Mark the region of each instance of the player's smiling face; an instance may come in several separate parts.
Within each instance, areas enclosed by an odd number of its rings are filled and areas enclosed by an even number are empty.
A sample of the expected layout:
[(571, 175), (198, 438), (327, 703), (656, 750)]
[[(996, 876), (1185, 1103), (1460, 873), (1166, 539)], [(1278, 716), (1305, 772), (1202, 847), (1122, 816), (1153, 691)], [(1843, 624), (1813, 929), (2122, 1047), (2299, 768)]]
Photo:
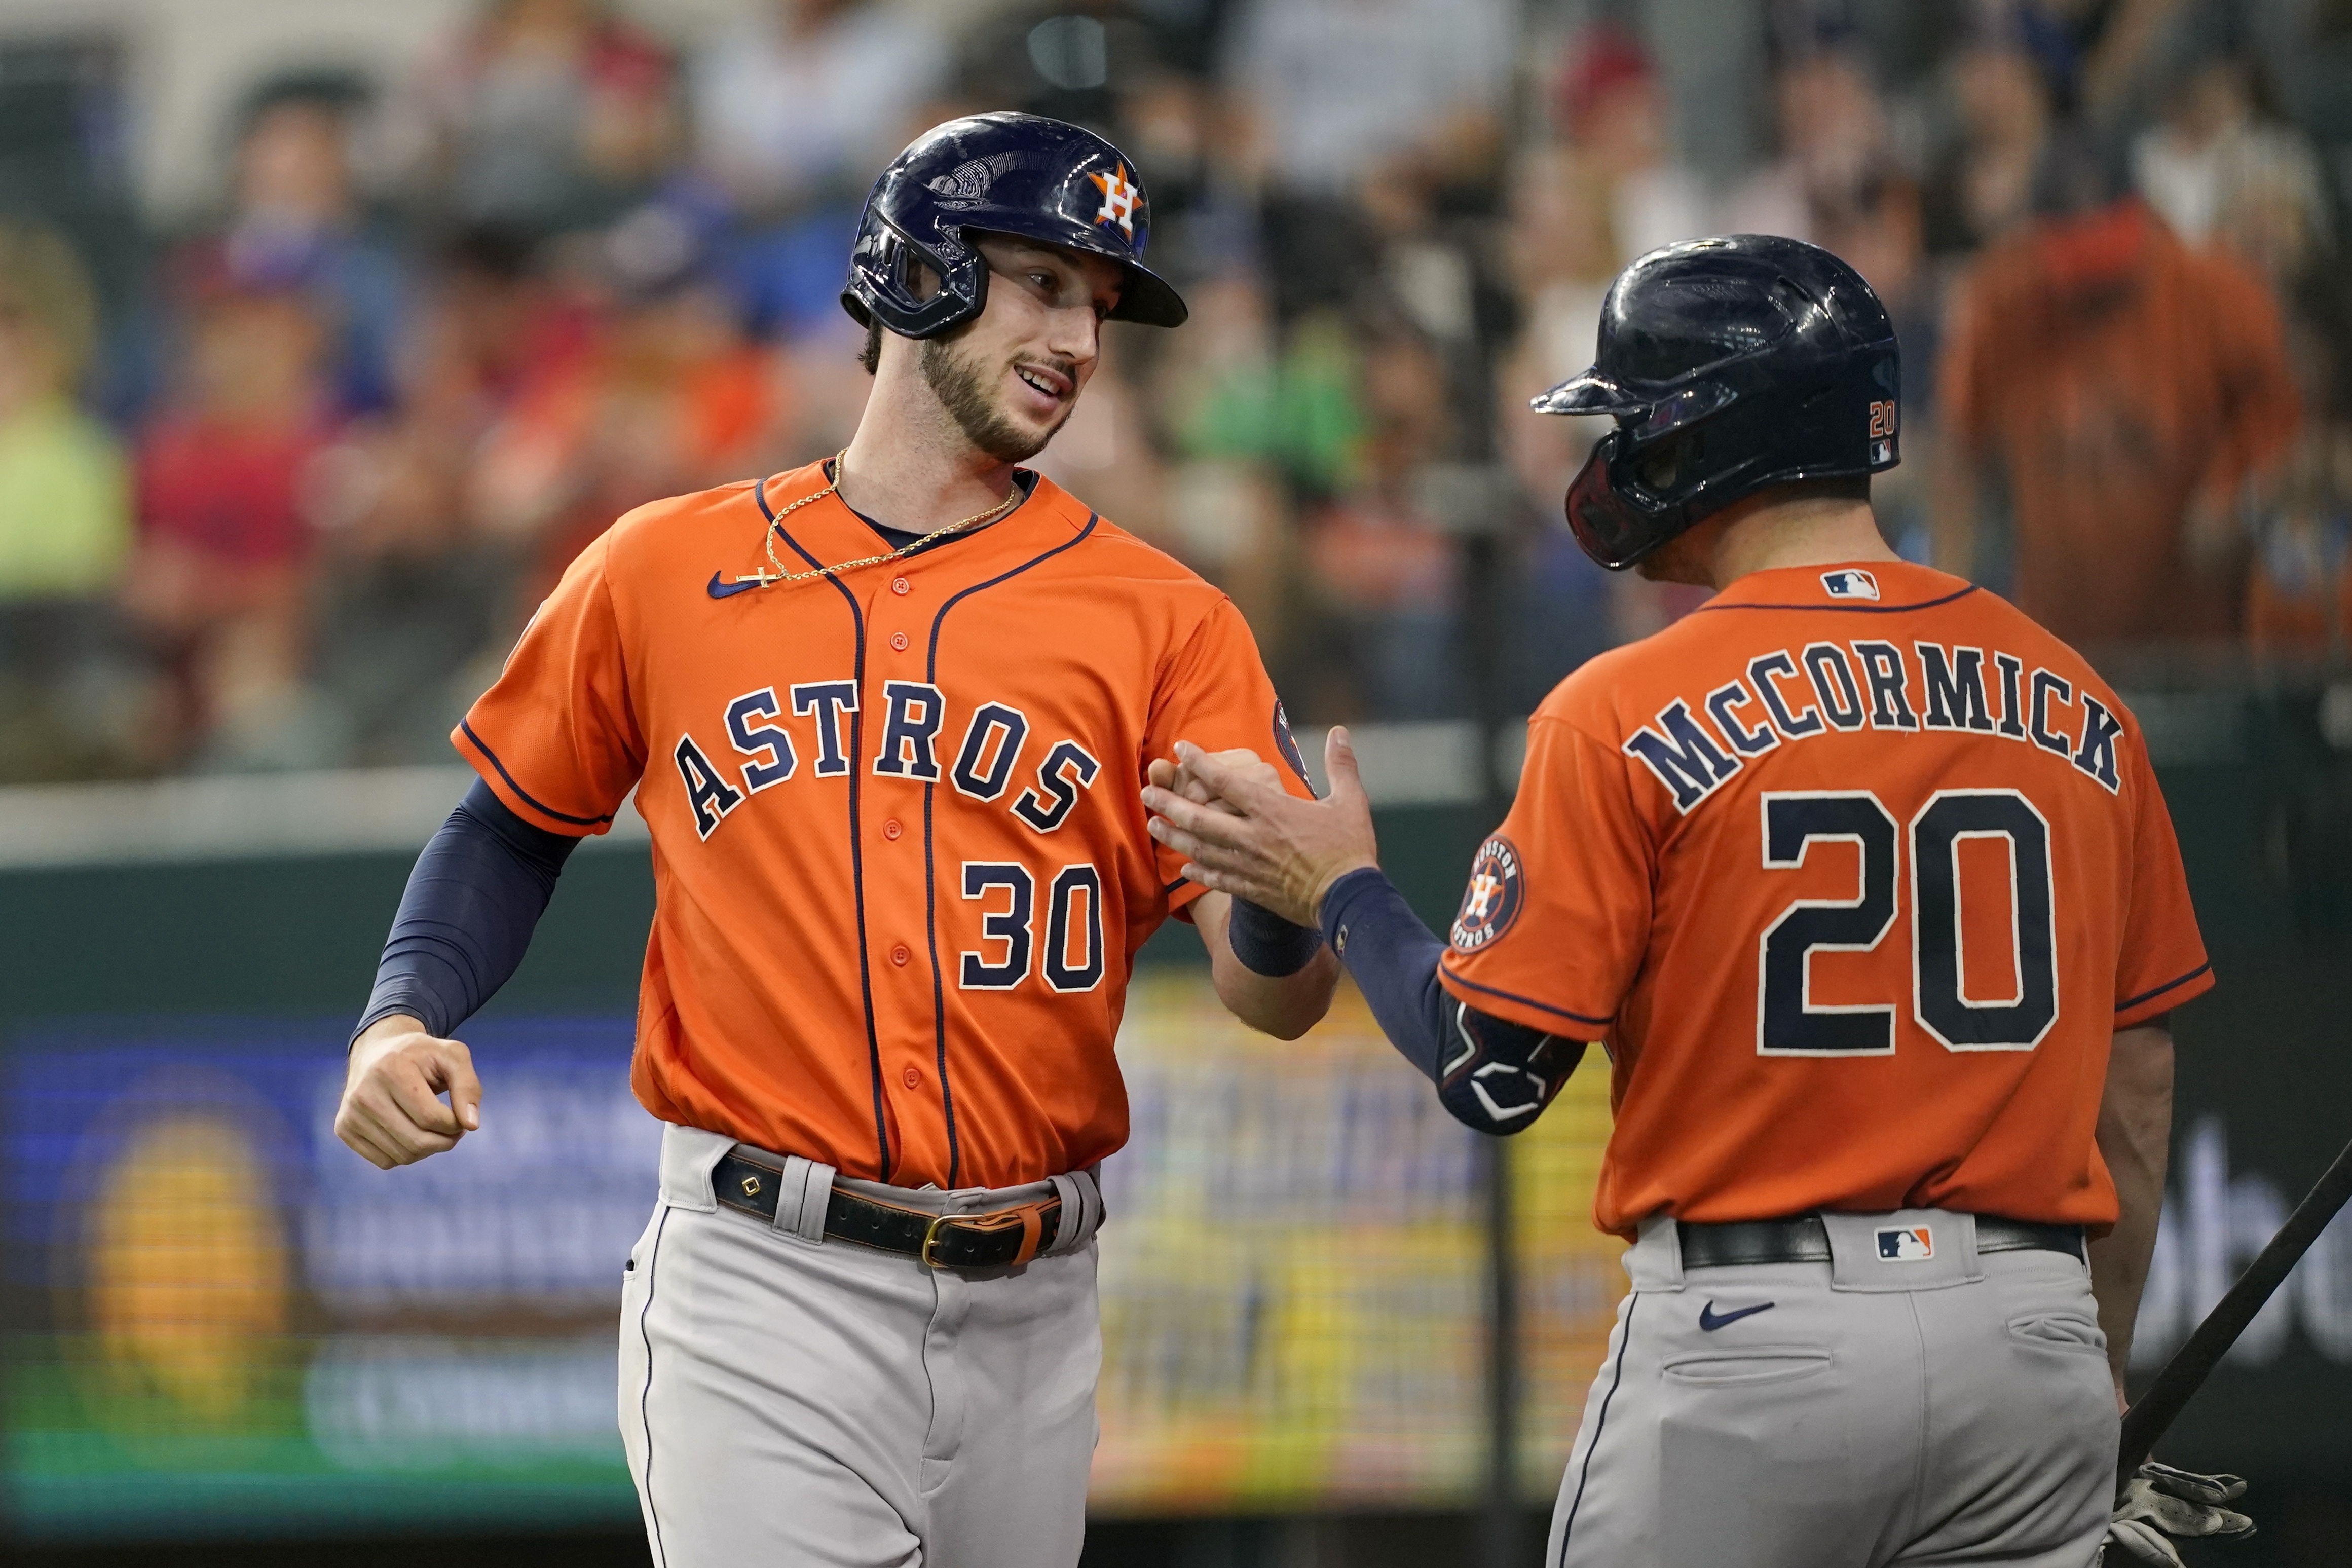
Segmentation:
[(1099, 360), (1100, 322), (1117, 302), (1123, 272), (1109, 259), (1008, 236), (978, 233), (971, 237), (992, 272), (983, 310), (960, 329), (922, 343), (923, 378), (973, 445), (1002, 461), (1021, 461), (1041, 450), (1065, 421)]

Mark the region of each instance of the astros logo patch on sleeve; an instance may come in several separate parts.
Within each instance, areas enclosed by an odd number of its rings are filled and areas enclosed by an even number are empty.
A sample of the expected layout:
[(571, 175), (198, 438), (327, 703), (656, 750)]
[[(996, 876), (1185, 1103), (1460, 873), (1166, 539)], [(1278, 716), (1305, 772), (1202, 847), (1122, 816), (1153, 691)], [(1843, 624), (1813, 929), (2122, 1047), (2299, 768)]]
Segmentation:
[(1524, 903), (1524, 884), (1520, 857), (1509, 840), (1498, 835), (1489, 837), (1476, 853), (1463, 903), (1451, 931), (1452, 947), (1460, 953), (1475, 952), (1503, 935), (1515, 921)]

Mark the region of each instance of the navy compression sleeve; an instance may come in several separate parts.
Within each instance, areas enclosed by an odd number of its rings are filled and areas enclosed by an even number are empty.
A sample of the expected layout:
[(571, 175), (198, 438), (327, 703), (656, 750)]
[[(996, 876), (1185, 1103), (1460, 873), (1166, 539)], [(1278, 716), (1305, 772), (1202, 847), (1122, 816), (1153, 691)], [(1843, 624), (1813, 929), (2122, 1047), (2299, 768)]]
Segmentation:
[(580, 840), (533, 826), (511, 811), (478, 779), (418, 858), (393, 923), (368, 1006), (352, 1037), (384, 1017), (402, 1013), (415, 1017), (436, 1037), (446, 1037), (488, 1000), (519, 966), (563, 865)]
[(1357, 983), (1390, 1042), (1438, 1087), (1441, 1101), (1456, 1119), (1479, 1131), (1507, 1135), (1532, 1123), (1568, 1079), (1583, 1054), (1584, 1042), (1562, 1039), (1479, 1011), (1448, 995), (1436, 973), (1444, 945), (1415, 915), (1401, 894), (1378, 868), (1366, 868), (1342, 877), (1327, 892), (1320, 914), (1323, 933)]
[(1446, 996), (1437, 980), (1437, 965), (1444, 945), (1419, 919), (1384, 874), (1371, 867), (1344, 875), (1327, 891), (1319, 916), (1323, 934), (1354, 978), (1390, 1042), (1424, 1076), (1436, 1081), (1445, 1033)]

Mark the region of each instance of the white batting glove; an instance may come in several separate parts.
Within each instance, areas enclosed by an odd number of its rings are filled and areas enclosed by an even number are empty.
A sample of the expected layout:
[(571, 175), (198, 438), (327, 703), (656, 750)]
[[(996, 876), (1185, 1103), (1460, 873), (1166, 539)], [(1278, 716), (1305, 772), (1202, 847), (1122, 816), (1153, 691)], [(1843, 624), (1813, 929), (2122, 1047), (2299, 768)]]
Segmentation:
[(2254, 1532), (2254, 1523), (2248, 1516), (2221, 1506), (2241, 1497), (2248, 1488), (2243, 1479), (2230, 1475), (2200, 1475), (2152, 1461), (2144, 1464), (2118, 1495), (2105, 1539), (2105, 1563), (2137, 1563), (2150, 1568), (2187, 1568), (2171, 1538), (2242, 1537)]

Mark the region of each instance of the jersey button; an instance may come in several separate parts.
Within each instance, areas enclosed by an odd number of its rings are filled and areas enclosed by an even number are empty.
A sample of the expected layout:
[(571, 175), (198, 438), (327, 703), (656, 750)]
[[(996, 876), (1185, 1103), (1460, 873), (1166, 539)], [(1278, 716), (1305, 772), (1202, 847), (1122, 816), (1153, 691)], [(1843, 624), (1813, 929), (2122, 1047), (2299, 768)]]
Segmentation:
[(905, 576), (899, 576), (893, 579), (891, 588), (894, 594), (903, 596), (911, 593), (911, 584)]
[(889, 638), (890, 645), (894, 650), (904, 651), (908, 646), (908, 637), (903, 632), (894, 632)]
[(902, 1081), (908, 1089), (916, 1089), (921, 1086), (923, 1079), (920, 1070), (910, 1065), (904, 1068), (901, 1076)]
[(893, 947), (890, 953), (890, 958), (894, 965), (904, 966), (909, 962), (911, 955), (910, 950), (905, 944), (899, 944)]
[(901, 823), (896, 818), (887, 820), (883, 826), (882, 831), (886, 839), (895, 840), (901, 837), (903, 830)]

